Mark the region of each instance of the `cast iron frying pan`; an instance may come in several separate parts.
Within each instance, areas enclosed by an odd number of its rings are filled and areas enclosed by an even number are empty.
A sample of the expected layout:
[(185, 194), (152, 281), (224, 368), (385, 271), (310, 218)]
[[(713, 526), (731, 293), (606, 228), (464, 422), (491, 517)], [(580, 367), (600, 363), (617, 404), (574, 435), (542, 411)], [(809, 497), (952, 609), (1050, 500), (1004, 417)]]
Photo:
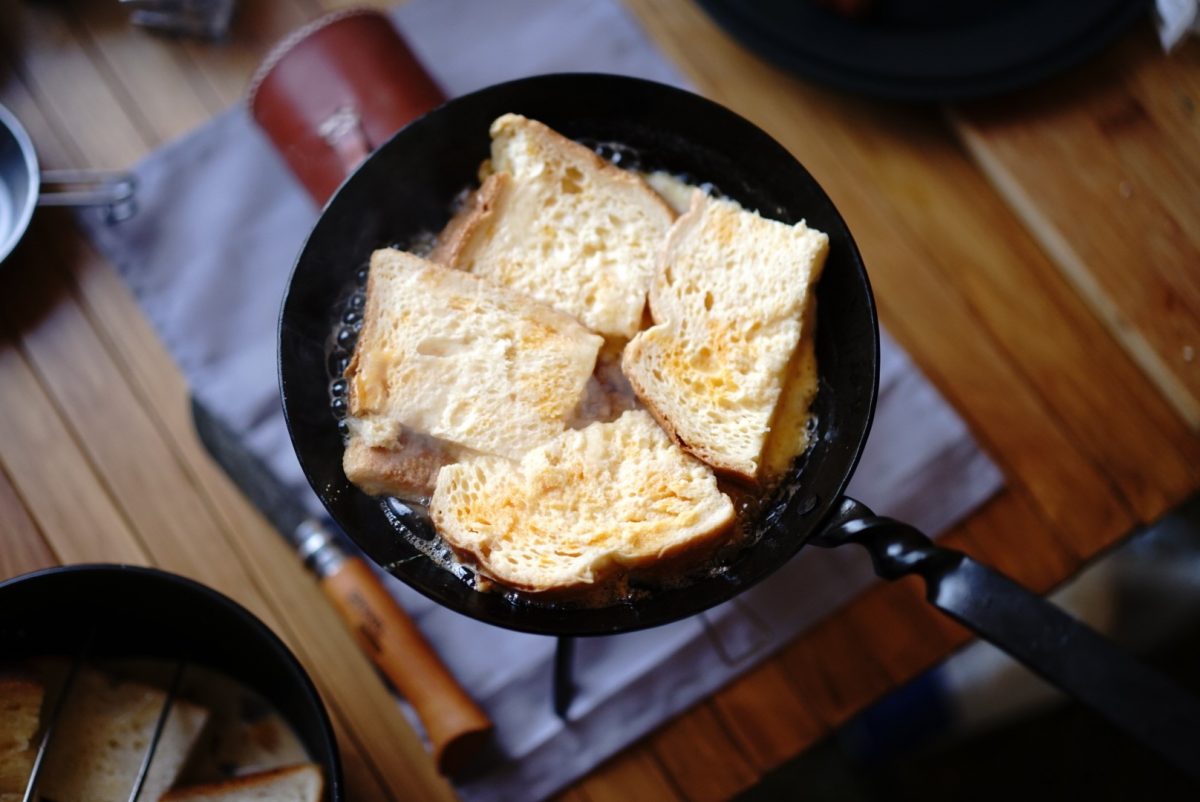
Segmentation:
[[(281, 393), (292, 440), (305, 473), (333, 518), (372, 560), (441, 605), (497, 626), (550, 635), (612, 634), (658, 625), (701, 612), (755, 585), (809, 542), (826, 547), (852, 542), (866, 547), (879, 574), (890, 579), (916, 573), (925, 580), (929, 601), (1105, 716), (1196, 777), (1200, 769), (1200, 704), (1173, 685), (1036, 595), (960, 553), (937, 547), (911, 526), (879, 516), (843, 494), (865, 442), (877, 393), (878, 327), (867, 274), (846, 224), (818, 184), (786, 150), (750, 123), (722, 107), (681, 90), (641, 80), (608, 75), (573, 74), (534, 77), (494, 86), (449, 102), (402, 129), (367, 160), (328, 203), (298, 259), (282, 308), (279, 345)], [(439, 230), (449, 217), (451, 198), (474, 182), (478, 163), (488, 155), (490, 122), (508, 111), (539, 119), (569, 137), (592, 143), (616, 142), (633, 149), (643, 168), (661, 168), (715, 185), (722, 193), (769, 217), (789, 223), (802, 219), (830, 236), (830, 256), (817, 290), (819, 386), (816, 437), (773, 496), (759, 506), (753, 542), (723, 569), (684, 586), (644, 594), (624, 603), (589, 610), (527, 603), (483, 592), (423, 556), (419, 545), (432, 531), (416, 510), (401, 517), (415, 537), (401, 538), (387, 506), (350, 486), (341, 469), (342, 437), (330, 408), (329, 365), (343, 359), (333, 338), (342, 300), (373, 249), (412, 238), (418, 232)]]

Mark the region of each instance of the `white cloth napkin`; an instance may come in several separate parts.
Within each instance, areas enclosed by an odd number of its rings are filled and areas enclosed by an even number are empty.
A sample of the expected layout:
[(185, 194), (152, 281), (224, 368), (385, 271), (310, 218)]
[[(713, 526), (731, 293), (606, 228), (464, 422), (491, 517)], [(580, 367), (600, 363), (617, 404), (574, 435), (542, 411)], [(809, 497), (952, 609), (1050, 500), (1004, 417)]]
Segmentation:
[[(317, 212), (242, 108), (236, 108), (150, 156), (138, 166), (140, 213), (110, 228), (91, 215), (82, 218), (98, 247), (117, 265), (201, 400), (245, 435), (246, 442), (317, 511), (320, 506), (304, 481), (283, 424), (275, 376), (276, 320), (287, 276)], [(451, 669), (488, 711), (496, 723), (496, 751), (486, 769), (457, 788), (469, 801), (542, 799), (763, 659), (873, 582), (869, 561), (856, 550), (821, 551), (808, 549), (759, 586), (707, 614), (649, 631), (580, 641), (575, 655), (577, 694), (566, 723), (550, 711), (554, 639), (497, 629), (450, 612), (394, 581), (391, 586)], [(563, 3), (552, 0), (415, 0), (395, 12), (400, 29), (451, 97), (505, 79), (546, 72), (599, 71), (629, 74), (678, 85), (683, 81), (615, 0)], [(887, 335), (883, 336), (881, 392), (872, 436), (850, 490), (878, 511), (905, 519), (933, 534), (943, 530), (998, 490), (1003, 479), (950, 408)]]
[(1156, 0), (1154, 13), (1157, 31), (1164, 51), (1170, 52), (1189, 33), (1200, 33), (1200, 0)]

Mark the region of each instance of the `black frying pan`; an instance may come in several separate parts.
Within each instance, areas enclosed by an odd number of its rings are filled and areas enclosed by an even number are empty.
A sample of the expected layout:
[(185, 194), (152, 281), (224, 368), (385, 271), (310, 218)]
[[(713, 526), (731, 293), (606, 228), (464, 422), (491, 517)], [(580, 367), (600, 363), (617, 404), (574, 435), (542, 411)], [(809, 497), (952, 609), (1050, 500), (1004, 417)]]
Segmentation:
[[(351, 176), (327, 205), (299, 257), (283, 305), (280, 324), (280, 382), (290, 434), (306, 476), (334, 519), (378, 565), (439, 603), (479, 620), (511, 629), (554, 635), (610, 634), (659, 625), (706, 610), (753, 586), (810, 542), (823, 547), (855, 542), (869, 550), (879, 575), (892, 579), (915, 573), (925, 578), (930, 600), (940, 608), (1194, 772), (1200, 749), (1200, 705), (1090, 630), (1020, 586), (958, 552), (937, 547), (910, 526), (879, 517), (843, 494), (866, 440), (877, 392), (878, 325), (865, 267), (844, 221), (820, 186), (786, 150), (753, 125), (723, 107), (686, 92), (650, 82), (617, 76), (576, 74), (534, 77), (499, 85), (450, 101), (398, 132)], [(711, 183), (744, 205), (788, 224), (802, 219), (830, 236), (829, 258), (818, 288), (817, 350), (820, 375), (815, 441), (757, 515), (753, 542), (717, 574), (608, 607), (584, 609), (511, 601), (499, 594), (482, 592), (423, 556), (419, 547), (432, 529), (420, 512), (381, 503), (350, 485), (341, 469), (342, 437), (330, 408), (329, 371), (344, 357), (332, 334), (355, 274), (375, 248), (443, 227), (453, 196), (474, 182), (478, 163), (488, 155), (490, 122), (507, 111), (539, 119), (567, 136), (590, 142), (619, 142), (636, 150), (644, 168), (661, 168)]]

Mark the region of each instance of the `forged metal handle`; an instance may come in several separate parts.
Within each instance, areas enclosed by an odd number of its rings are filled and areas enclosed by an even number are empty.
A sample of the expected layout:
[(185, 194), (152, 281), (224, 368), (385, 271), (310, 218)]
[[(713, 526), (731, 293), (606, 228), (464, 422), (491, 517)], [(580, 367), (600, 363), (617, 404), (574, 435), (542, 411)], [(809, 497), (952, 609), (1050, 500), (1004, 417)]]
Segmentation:
[(925, 581), (927, 599), (948, 615), (1004, 651), (1072, 697), (1085, 704), (1192, 777), (1200, 780), (1200, 702), (1167, 678), (1149, 668), (1108, 639), (1014, 581), (955, 550), (940, 547), (911, 525), (879, 516), (859, 502), (846, 497), (825, 530), (811, 542), (825, 548), (853, 542), (867, 549), (878, 575), (892, 581), (915, 573)]

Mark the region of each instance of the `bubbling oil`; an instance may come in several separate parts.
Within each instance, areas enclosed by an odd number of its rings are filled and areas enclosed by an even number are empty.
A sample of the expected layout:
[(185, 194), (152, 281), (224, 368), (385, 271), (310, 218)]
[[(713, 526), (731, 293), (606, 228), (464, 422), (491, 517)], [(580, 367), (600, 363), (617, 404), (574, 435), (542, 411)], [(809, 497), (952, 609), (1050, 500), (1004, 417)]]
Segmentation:
[[(429, 497), (415, 494), (409, 497), (382, 496), (377, 498), (386, 520), (415, 552), (480, 592), (499, 592), (512, 606), (565, 607), (598, 607), (634, 602), (656, 592), (684, 586), (700, 579), (723, 576), (746, 549), (753, 546), (765, 531), (762, 523), (774, 498), (789, 495), (780, 485), (795, 473), (793, 469), (809, 448), (818, 423), (811, 409), (819, 386), (815, 350), (815, 297), (804, 311), (804, 334), (792, 360), (763, 455), (762, 478), (753, 486), (717, 474), (718, 488), (732, 500), (736, 519), (728, 537), (707, 553), (682, 563), (625, 575), (585, 593), (563, 598), (517, 591), (492, 582), (470, 559), (456, 553), (437, 531), (429, 517)], [(330, 409), (346, 442), (351, 431), (345, 372), (362, 328), (369, 265), (361, 264), (335, 303), (326, 350)], [(580, 404), (568, 424), (572, 429), (614, 420), (627, 410), (644, 408), (620, 368), (620, 357), (626, 341), (606, 338)], [(696, 188), (714, 197), (724, 197), (718, 187), (681, 173), (646, 169), (640, 152), (621, 143), (580, 140), (610, 163), (640, 173), (678, 215), (686, 211)], [(422, 230), (407, 240), (394, 242), (387, 246), (426, 257), (437, 244), (437, 234)], [(453, 215), (469, 200), (473, 188), (460, 190), (449, 206)], [(648, 308), (643, 328), (652, 324)]]

